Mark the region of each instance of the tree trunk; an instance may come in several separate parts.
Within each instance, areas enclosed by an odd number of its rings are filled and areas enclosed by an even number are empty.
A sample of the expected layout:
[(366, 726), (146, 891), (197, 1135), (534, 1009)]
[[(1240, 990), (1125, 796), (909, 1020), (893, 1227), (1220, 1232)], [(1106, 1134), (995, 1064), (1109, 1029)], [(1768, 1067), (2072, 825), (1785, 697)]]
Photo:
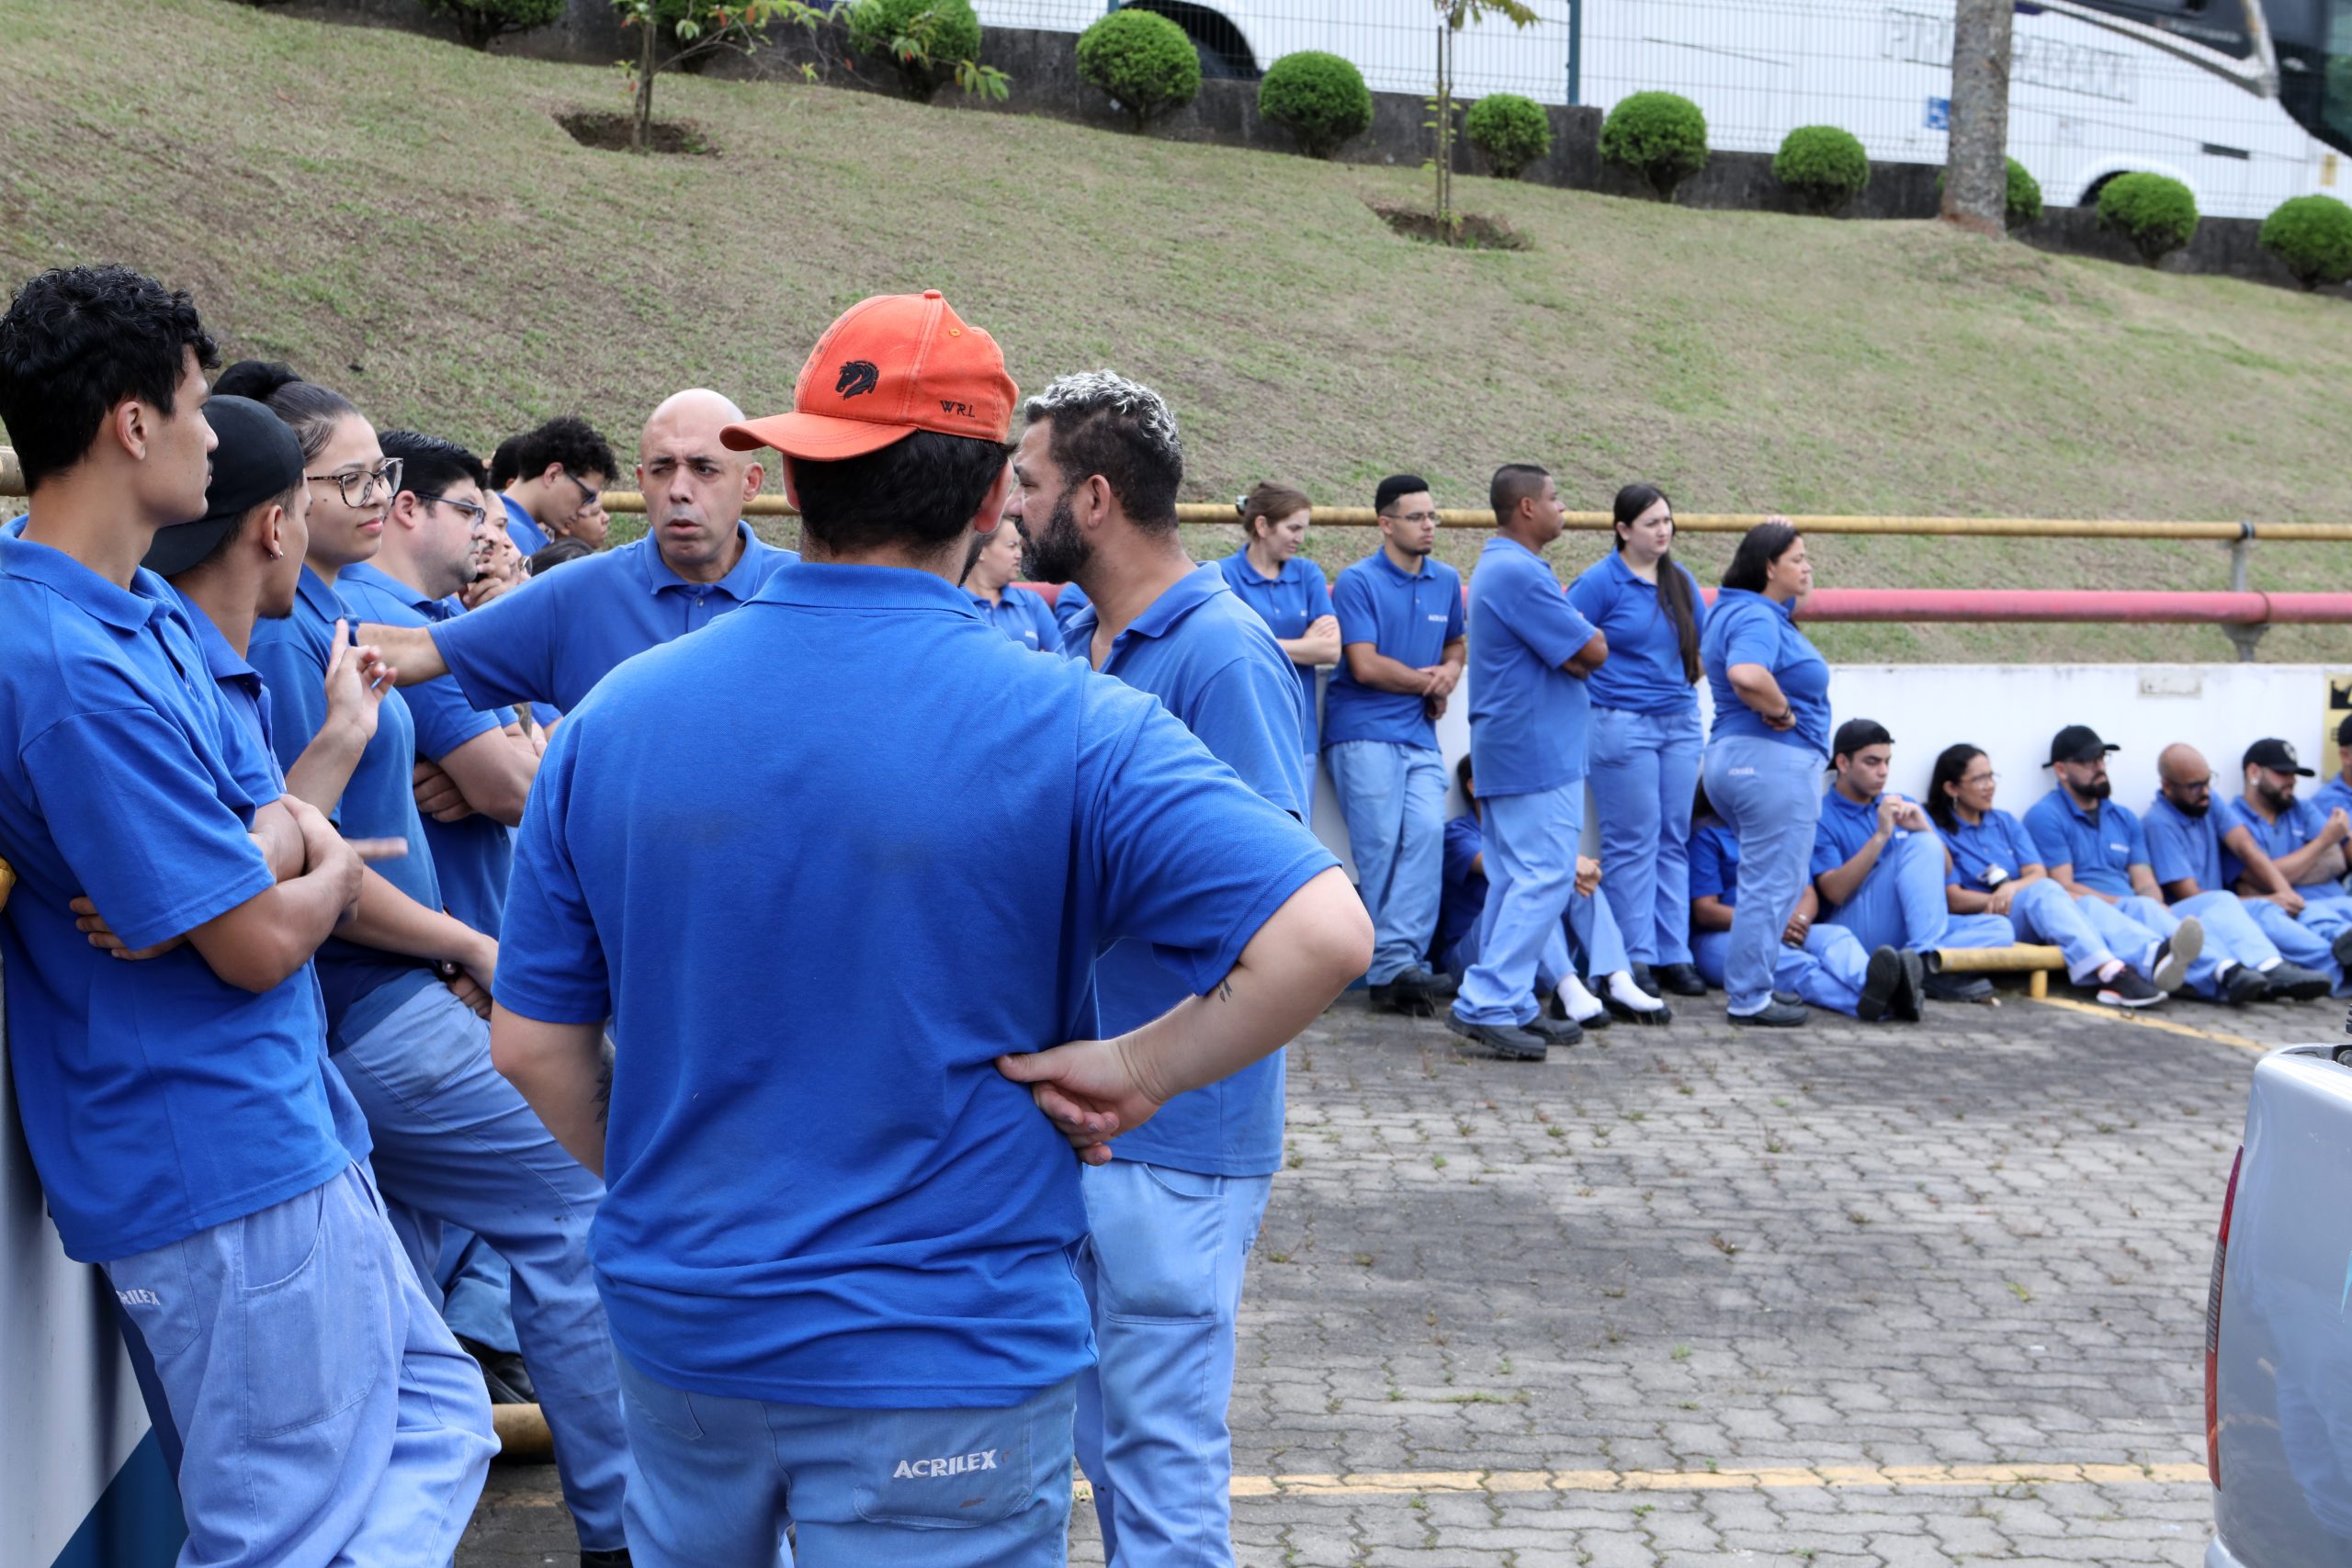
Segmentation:
[(1949, 152), (1940, 214), (1942, 220), (1995, 238), (2006, 234), (2007, 115), (2014, 8), (2012, 0), (1956, 0), (1949, 121)]
[(649, 5), (640, 22), (642, 38), (638, 73), (634, 124), (632, 133), (632, 152), (642, 154), (650, 152), (653, 91), (657, 62), (656, 23), (652, 6)]
[(1455, 224), (1452, 200), (1453, 158), (1452, 28), (1442, 17), (1439, 28), (1436, 97), (1435, 215), (1443, 242), (1452, 243)]

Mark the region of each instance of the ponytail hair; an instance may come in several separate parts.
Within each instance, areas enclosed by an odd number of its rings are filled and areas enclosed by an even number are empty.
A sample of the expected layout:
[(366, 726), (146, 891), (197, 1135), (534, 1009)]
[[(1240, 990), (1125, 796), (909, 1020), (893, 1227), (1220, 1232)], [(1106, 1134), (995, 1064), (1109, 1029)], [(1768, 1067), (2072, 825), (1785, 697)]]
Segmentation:
[(265, 404), (296, 434), (306, 463), (317, 457), (333, 436), (334, 427), (345, 416), (356, 414), (356, 409), (342, 395), (307, 381), (282, 362), (240, 361), (224, 370), (213, 389), (248, 398)]
[(1948, 831), (1956, 831), (1958, 826), (1952, 796), (1947, 786), (1958, 784), (1974, 760), (1985, 754), (1981, 748), (1966, 743), (1958, 743), (1948, 747), (1939, 754), (1934, 763), (1928, 791), (1928, 811), (1938, 826)]
[[(1696, 684), (1702, 673), (1696, 612), (1691, 581), (1673, 558), (1670, 548), (1658, 560), (1657, 587), (1659, 605), (1674, 625), (1686, 682)], [(1637, 482), (1623, 487), (1616, 494), (1612, 508), (1615, 548), (1622, 556), (1626, 541), (1624, 528), (1656, 504), (1666, 502), (1671, 523), (1671, 503), (1663, 491), (1654, 485)]]
[(1311, 507), (1309, 499), (1295, 488), (1262, 480), (1237, 501), (1237, 510), (1248, 541), (1254, 542), (1259, 536), (1260, 521), (1277, 521)]

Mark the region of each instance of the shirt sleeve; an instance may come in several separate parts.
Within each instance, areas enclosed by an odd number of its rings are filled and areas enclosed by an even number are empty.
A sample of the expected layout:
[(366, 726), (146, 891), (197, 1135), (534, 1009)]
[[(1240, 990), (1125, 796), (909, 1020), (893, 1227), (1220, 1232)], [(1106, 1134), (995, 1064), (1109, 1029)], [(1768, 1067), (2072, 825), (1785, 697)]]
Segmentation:
[(603, 1022), (611, 1013), (609, 971), (565, 833), (578, 760), (579, 728), (566, 724), (552, 738), (529, 795), (514, 847), (494, 989), (497, 1003), (522, 1016), (550, 1023)]
[(1607, 557), (1601, 562), (1577, 577), (1567, 589), (1569, 600), (1578, 612), (1596, 626), (1604, 625), (1613, 596), (1610, 583), (1604, 580)]
[(1507, 570), (1492, 605), (1498, 619), (1546, 665), (1560, 668), (1592, 640), (1597, 628), (1579, 613), (1551, 572), (1538, 565)]
[(274, 635), (266, 628), (252, 639), (247, 660), (262, 677), (270, 714), (269, 732), (272, 747), (283, 768), (289, 770), (323, 726), (327, 712), (324, 667), (303, 640), (289, 628)]
[[(1089, 713), (1080, 746), (1079, 863), (1090, 870), (1080, 889), (1098, 952), (1119, 940), (1147, 941), (1194, 994), (1204, 994), (1225, 976), (1265, 921), (1308, 880), (1339, 863), (1301, 824), (1250, 789), (1154, 699), (1106, 681), (1088, 692)], [(515, 887), (524, 885), (519, 859)]]
[(1466, 814), (1448, 820), (1445, 828), (1443, 844), (1442, 880), (1446, 887), (1464, 886), (1472, 874), (1472, 867), (1483, 852), (1483, 831), (1478, 819), (1473, 815)]
[(1332, 592), (1333, 612), (1338, 619), (1343, 647), (1351, 644), (1370, 644), (1377, 648), (1378, 626), (1371, 591), (1364, 572), (1351, 570), (1342, 572)]
[(2038, 806), (2029, 810), (2023, 822), (2030, 844), (2037, 851), (2037, 858), (2047, 866), (2072, 865), (2074, 854), (2055, 814)]
[(1689, 570), (1678, 564), (1677, 569), (1684, 578), (1689, 592), (1692, 619), (1694, 638), (1703, 635), (1710, 618), (1713, 613), (1700, 588), (1697, 579)]
[(2163, 884), (2197, 876), (2199, 858), (2188, 841), (2187, 834), (2176, 824), (2156, 817), (2141, 825), (2141, 839), (2146, 848), (2137, 858), (2146, 859), (2158, 882)]
[(435, 761), (479, 736), (501, 728), (510, 715), (500, 711), (486, 712), (472, 707), (453, 680), (435, 680), (419, 683), (402, 693), (414, 720), (418, 753)]
[(464, 615), (432, 626), (434, 643), (468, 707), (490, 710), (527, 702), (546, 702), (554, 696), (554, 636), (564, 608), (558, 601), (560, 572), (494, 598)]
[(1726, 670), (1740, 664), (1758, 664), (1770, 671), (1777, 671), (1781, 664), (1781, 643), (1777, 627), (1766, 613), (1736, 614), (1724, 641), (1724, 665)]
[(1443, 642), (1450, 643), (1463, 638), (1466, 633), (1466, 617), (1465, 598), (1458, 573), (1453, 575), (1449, 598)]
[(1712, 897), (1721, 898), (1729, 889), (1718, 830), (1708, 829), (1694, 832), (1690, 843), (1688, 894), (1691, 897)]
[(1295, 817), (1304, 817), (1306, 800), (1303, 763), (1306, 743), (1300, 726), (1298, 686), (1295, 676), (1265, 660), (1247, 657), (1232, 660), (1203, 685), (1183, 718), (1201, 742), (1261, 795)]
[(1816, 823), (1816, 831), (1810, 865), (1810, 875), (1816, 878), (1843, 865), (1850, 857), (1833, 836), (1830, 821), (1826, 813)]
[(2150, 840), (2144, 823), (2137, 815), (2127, 813), (2124, 818), (2127, 846), (2127, 866), (2146, 865), (2153, 867)]
[(262, 894), (276, 881), (238, 815), (219, 798), (215, 773), (170, 719), (150, 708), (128, 707), (74, 715), (42, 731), (25, 750), (23, 765), (60, 857), (119, 938), (130, 948), (145, 948), (183, 934)]

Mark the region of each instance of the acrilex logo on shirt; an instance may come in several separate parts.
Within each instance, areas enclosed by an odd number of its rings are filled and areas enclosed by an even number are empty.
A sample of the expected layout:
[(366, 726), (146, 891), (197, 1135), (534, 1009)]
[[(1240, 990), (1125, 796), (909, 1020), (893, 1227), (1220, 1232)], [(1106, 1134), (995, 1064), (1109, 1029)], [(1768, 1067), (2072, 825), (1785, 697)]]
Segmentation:
[(161, 1307), (162, 1303), (158, 1295), (153, 1291), (142, 1288), (117, 1291), (118, 1300), (126, 1307), (142, 1305)]
[(954, 1456), (899, 1461), (891, 1479), (933, 1479), (999, 1468), (997, 1449)]

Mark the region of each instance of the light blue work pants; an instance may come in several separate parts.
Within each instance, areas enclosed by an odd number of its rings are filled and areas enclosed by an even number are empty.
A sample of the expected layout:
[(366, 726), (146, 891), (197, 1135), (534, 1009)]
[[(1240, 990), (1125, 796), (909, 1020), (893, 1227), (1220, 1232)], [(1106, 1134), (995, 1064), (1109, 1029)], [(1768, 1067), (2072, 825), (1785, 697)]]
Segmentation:
[[(1540, 998), (1551, 994), (1580, 958), (1581, 975), (1596, 982), (1630, 966), (1627, 946), (1619, 931), (1610, 907), (1603, 897), (1572, 894), (1558, 942), (1546, 942), (1536, 965), (1536, 988)], [(1459, 981), (1476, 962), (1480, 952), (1480, 931), (1475, 926), (1464, 933), (1441, 959), (1444, 971)]]
[(1443, 809), (1447, 781), (1442, 756), (1435, 750), (1381, 741), (1346, 741), (1331, 744), (1325, 752), (1344, 814), (1362, 897), (1374, 925), (1374, 953), (1367, 976), (1371, 984), (1385, 984), (1422, 963), (1435, 931), (1443, 885)]
[[(512, 1305), (517, 1340), (552, 1434), (562, 1489), (583, 1550), (610, 1550), (623, 1545), (622, 1500), (633, 1470), (622, 1418), (614, 1351), (586, 1253), (587, 1230), (603, 1196), (603, 1184), (562, 1149), (518, 1092), (491, 1064), (487, 1025), (438, 983), (425, 987), (330, 1057), (367, 1115), (374, 1143), (371, 1166), (388, 1201), (476, 1232), (512, 1269)], [(421, 1274), (437, 1260), (437, 1235), (431, 1254), (410, 1259)]]
[[(1811, 927), (1804, 947), (1778, 946), (1775, 984), (1779, 989), (1793, 992), (1810, 1005), (1856, 1017), (1870, 955), (1849, 931), (1837, 925), (1817, 923)], [(1703, 978), (1719, 987), (1725, 984), (1725, 967), (1731, 945), (1731, 933), (1722, 930), (1692, 932), (1693, 962)]]
[(473, 1233), (458, 1226), (444, 1225), (436, 1273), (441, 1293), (443, 1317), (455, 1334), (494, 1350), (519, 1355), (511, 1306), (511, 1269), (503, 1258)]
[(1105, 1559), (1125, 1568), (1227, 1568), (1234, 1561), (1230, 1537), (1231, 1444), (1227, 1418), (1236, 1356), (1236, 1325), (1246, 1268), (1267, 1204), (1272, 1177), (1214, 1177), (1137, 1161), (1117, 1159), (1081, 1171), (1090, 1231), (1079, 1255), (1079, 1274), (1092, 1313), (1098, 1360), (1078, 1378), (1075, 1427), (1076, 1457), (1091, 1483)]
[[(2017, 942), (2056, 945), (2061, 949), (2070, 979), (2079, 985), (2092, 984), (2107, 964), (2123, 954), (2101, 936), (2089, 917), (2058, 885), (2043, 876), (2016, 888), (2006, 919)], [(2127, 949), (2132, 958), (2142, 958), (2146, 943), (2143, 942)]]
[(1480, 922), (1479, 959), (1465, 974), (1452, 1008), (1455, 1018), (1469, 1023), (1510, 1027), (1535, 1018), (1533, 988), (1545, 948), (1561, 941), (1562, 924), (1573, 890), (1584, 790), (1580, 781), (1536, 794), (1482, 796), (1479, 800), (1488, 890)]
[(2302, 917), (2291, 916), (2283, 908), (2267, 899), (2243, 897), (2239, 900), (2258, 927), (2288, 962), (2322, 973), (2340, 990), (2344, 980), (2343, 967), (2335, 962), (2332, 949), (2333, 936), (2350, 927), (2336, 918), (2335, 908), (2308, 901)]
[[(2218, 891), (2199, 894), (2172, 905), (2133, 894), (2107, 908), (2162, 938), (2174, 934), (2184, 917), (2196, 916), (2205, 935), (2199, 958), (2188, 970), (2188, 985), (2194, 993), (2214, 1000), (2222, 997), (2222, 979), (2228, 968), (2241, 964), (2261, 971), (2276, 965), (2281, 955), (2235, 895)], [(2094, 900), (2078, 900), (2087, 910)], [(2101, 919), (2093, 909), (2094, 920)]]
[(782, 1404), (678, 1390), (650, 1378), (623, 1359), (618, 1378), (639, 1473), (627, 1500), (628, 1548), (639, 1568), (791, 1568), (796, 1557), (785, 1540), (787, 1524), (797, 1532), (797, 1562), (810, 1568), (1059, 1568), (1067, 1560), (1074, 1380), (1068, 1379), (1007, 1408), (870, 1410)]
[(1757, 1013), (1770, 1003), (1784, 929), (1805, 886), (1820, 805), (1821, 754), (1805, 746), (1755, 737), (1725, 736), (1713, 739), (1705, 751), (1703, 769), (1709, 803), (1734, 830), (1740, 851), (1739, 887), (1724, 964), (1728, 1012)]
[(1634, 962), (1669, 965), (1690, 962), (1689, 941), (1689, 846), (1692, 806), (1702, 750), (1701, 723), (1695, 704), (1681, 712), (1654, 716), (1594, 705), (1589, 712), (1589, 777), (1599, 833), (1603, 877), (1602, 889)]
[(2011, 945), (2015, 933), (2007, 916), (1951, 915), (1947, 902), (1945, 853), (1940, 840), (1931, 833), (1914, 833), (1888, 843), (1850, 899), (1820, 916), (1820, 922), (1839, 925), (1852, 931), (1866, 951), (1883, 945), (1922, 953), (1942, 948), (1978, 948)]
[(177, 1483), (189, 1534), (178, 1562), (189, 1568), (327, 1568), (331, 1564), (386, 1564), (436, 1568), (447, 1563), (470, 1517), (496, 1446), (479, 1371), (458, 1346), (422, 1290), (362, 1168), (354, 1164), (317, 1189), (161, 1247), (104, 1265), (124, 1316), (150, 1356), (181, 1457)]

